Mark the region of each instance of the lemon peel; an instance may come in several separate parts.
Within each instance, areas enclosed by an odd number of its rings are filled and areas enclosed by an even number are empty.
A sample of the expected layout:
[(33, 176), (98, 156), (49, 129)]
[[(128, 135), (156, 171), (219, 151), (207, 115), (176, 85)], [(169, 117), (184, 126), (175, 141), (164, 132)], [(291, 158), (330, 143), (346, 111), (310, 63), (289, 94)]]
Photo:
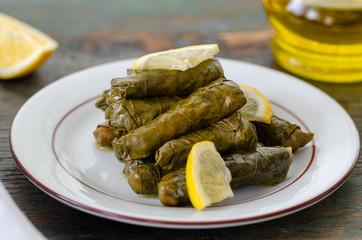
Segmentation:
[(58, 47), (58, 43), (50, 37), (29, 25), (10, 16), (0, 13), (0, 46), (1, 44), (0, 53), (0, 79), (10, 79), (24, 76), (33, 72), (43, 64), (48, 58)]
[(202, 45), (196, 45), (175, 49), (171, 49), (166, 51), (162, 51), (148, 54), (143, 56), (139, 58), (134, 62), (133, 69), (136, 71), (150, 70), (154, 69), (177, 70), (184, 71), (188, 69), (196, 66), (203, 61), (207, 60), (215, 55), (219, 52), (219, 48), (217, 44), (206, 44)]
[(224, 161), (217, 151), (213, 142), (206, 141), (195, 143), (188, 156), (186, 167), (186, 184), (190, 200), (192, 204), (197, 210), (201, 210), (208, 206), (234, 196), (233, 192), (230, 186), (231, 176), (229, 169), (225, 165)]

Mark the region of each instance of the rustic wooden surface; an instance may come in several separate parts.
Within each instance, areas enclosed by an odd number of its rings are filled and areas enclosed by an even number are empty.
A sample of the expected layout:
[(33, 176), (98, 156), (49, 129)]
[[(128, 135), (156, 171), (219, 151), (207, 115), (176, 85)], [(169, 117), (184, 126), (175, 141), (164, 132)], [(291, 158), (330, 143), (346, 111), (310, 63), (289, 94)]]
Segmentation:
[[(49, 239), (232, 239), (307, 239), (311, 238), (326, 239), (362, 239), (361, 185), (362, 179), (361, 153), (357, 165), (349, 179), (334, 193), (322, 201), (300, 212), (268, 222), (245, 226), (222, 229), (196, 230), (181, 230), (159, 229), (130, 225), (112, 221), (86, 214), (65, 205), (48, 196), (36, 187), (21, 173), (11, 154), (8, 137), (12, 119), (25, 101), (37, 91), (52, 82), (75, 71), (98, 64), (121, 59), (140, 56), (148, 52), (194, 44), (218, 43), (222, 52), (217, 56), (250, 62), (283, 71), (274, 61), (269, 48), (269, 44), (273, 33), (266, 19), (261, 1), (235, 0), (189, 0), (149, 1), (145, 0), (133, 1), (93, 1), (19, 0), (2, 0), (0, 11), (25, 21), (52, 36), (60, 43), (59, 49), (37, 72), (24, 78), (10, 81), (0, 81), (0, 178), (3, 183), (17, 204), (35, 226)], [(362, 135), (362, 83), (336, 85), (305, 80), (327, 93), (342, 105), (350, 115), (357, 126), (360, 136)]]

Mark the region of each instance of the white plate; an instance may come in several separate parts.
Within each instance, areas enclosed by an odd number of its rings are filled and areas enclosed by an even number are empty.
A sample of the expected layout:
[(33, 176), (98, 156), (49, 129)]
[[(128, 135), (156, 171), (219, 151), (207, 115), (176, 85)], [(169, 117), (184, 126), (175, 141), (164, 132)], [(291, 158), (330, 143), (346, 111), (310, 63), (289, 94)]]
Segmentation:
[(235, 197), (199, 212), (190, 207), (165, 207), (155, 198), (138, 196), (131, 190), (122, 174), (123, 164), (117, 161), (112, 151), (105, 151), (96, 147), (92, 132), (98, 123), (105, 121), (103, 112), (95, 108), (94, 103), (103, 90), (110, 88), (110, 80), (115, 77), (124, 76), (127, 68), (132, 67), (133, 59), (96, 66), (67, 76), (45, 87), (28, 100), (19, 111), (13, 122), (10, 135), (11, 148), (13, 155), (24, 174), (37, 186), (52, 197), (70, 206), (91, 214), (123, 222), (147, 226), (177, 228), (213, 228), (249, 224), (277, 218), (303, 209), (326, 197), (339, 187), (350, 175), (357, 161), (359, 150), (359, 137), (355, 125), (346, 112), (331, 98), (311, 85), (285, 74), (259, 66), (228, 59), (220, 59), (227, 77), (237, 82), (255, 87), (271, 100), (275, 114), (300, 125), (304, 129), (315, 133), (314, 140), (301, 151), (297, 152), (288, 176), (285, 181), (273, 187), (245, 186), (235, 189)]

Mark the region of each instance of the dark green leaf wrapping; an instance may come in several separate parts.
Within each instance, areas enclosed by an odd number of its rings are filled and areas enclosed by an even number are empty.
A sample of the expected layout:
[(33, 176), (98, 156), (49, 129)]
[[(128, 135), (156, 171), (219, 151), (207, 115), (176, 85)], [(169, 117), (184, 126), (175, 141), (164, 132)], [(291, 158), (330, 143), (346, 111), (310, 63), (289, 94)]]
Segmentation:
[(120, 160), (139, 159), (146, 158), (155, 154), (156, 150), (169, 140), (177, 138), (194, 130), (202, 128), (210, 124), (218, 121), (231, 114), (241, 107), (246, 103), (246, 99), (239, 87), (233, 81), (218, 79), (207, 86), (200, 88), (196, 91), (186, 98), (180, 101), (169, 110), (151, 121), (120, 138), (114, 139), (112, 143), (115, 154)]
[(110, 125), (116, 127), (123, 127), (129, 132), (143, 125), (147, 122), (155, 118), (159, 115), (165, 112), (178, 102), (182, 98), (175, 96), (171, 97), (158, 97), (139, 99), (130, 99), (118, 101), (113, 103), (109, 105), (110, 121)]
[(136, 159), (138, 160), (134, 160), (126, 161), (123, 169), (123, 174), (128, 177), (129, 175), (133, 170), (136, 166), (140, 166), (146, 163), (142, 160)]
[(202, 62), (198, 65), (185, 71), (173, 70), (147, 70), (138, 72), (132, 71), (128, 71), (127, 77), (123, 78), (116, 78), (111, 81), (112, 88), (116, 89), (117, 93), (116, 95), (123, 99), (148, 97), (155, 96), (180, 96), (187, 95), (221, 77), (224, 77), (222, 66), (217, 59), (212, 58)]
[(197, 130), (188, 134), (184, 135), (179, 138), (167, 142), (160, 148), (156, 151), (156, 162), (160, 167), (170, 169), (176, 169), (185, 167), (188, 155), (193, 145), (198, 142), (206, 140), (211, 141), (215, 144), (216, 149), (221, 153), (229, 151), (233, 152), (244, 151), (253, 151), (256, 147), (257, 139), (255, 127), (239, 112), (237, 111), (221, 121), (212, 124), (202, 129)]
[(276, 116), (273, 116), (272, 119), (271, 124), (262, 123), (258, 122), (252, 122), (256, 127), (257, 131), (258, 139), (264, 146), (277, 146), (292, 147), (293, 152), (300, 148), (304, 146), (310, 141), (312, 140), (314, 133), (306, 133), (302, 131), (300, 127)]
[(108, 106), (106, 102), (106, 94), (107, 94), (109, 90), (107, 90), (103, 92), (100, 98), (98, 98), (95, 104), (96, 107), (104, 111), (105, 111), (105, 110)]
[(127, 169), (124, 169), (124, 172), (128, 173), (128, 182), (134, 192), (138, 194), (152, 194), (157, 193), (157, 185), (160, 180), (161, 176), (159, 168), (152, 163), (134, 162), (127, 166)]
[(121, 89), (116, 87), (111, 89), (107, 91), (106, 90), (105, 97), (105, 103), (109, 105), (110, 105), (115, 102), (117, 102), (124, 99), (121, 95), (122, 93), (122, 91), (120, 90)]
[(223, 158), (227, 167), (230, 171), (232, 176), (231, 187), (235, 187), (244, 184), (250, 184), (267, 185), (272, 186), (284, 180), (288, 173), (290, 164), (292, 163), (294, 157), (291, 148), (277, 147), (262, 147), (255, 150), (257, 151), (246, 154), (232, 154)]
[(126, 130), (123, 128), (119, 128), (113, 127), (109, 125), (109, 121), (106, 122), (98, 125), (96, 130), (93, 133), (94, 136), (97, 142), (100, 146), (112, 146), (112, 144), (111, 143), (114, 138), (122, 136), (126, 133)]
[(158, 195), (160, 200), (162, 204), (172, 206), (179, 206), (186, 205), (190, 204), (190, 202), (186, 185), (185, 176), (185, 168), (181, 168), (166, 175), (162, 177), (158, 185)]

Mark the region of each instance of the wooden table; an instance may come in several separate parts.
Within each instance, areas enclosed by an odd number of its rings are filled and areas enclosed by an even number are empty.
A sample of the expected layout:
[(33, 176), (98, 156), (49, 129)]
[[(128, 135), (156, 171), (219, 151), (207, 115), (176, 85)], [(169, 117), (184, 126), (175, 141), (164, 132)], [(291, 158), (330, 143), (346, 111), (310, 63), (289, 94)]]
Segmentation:
[[(17, 166), (11, 153), (8, 139), (11, 123), (17, 111), (34, 93), (55, 80), (81, 69), (110, 61), (140, 56), (148, 52), (195, 44), (218, 43), (222, 52), (217, 56), (250, 62), (283, 71), (274, 61), (270, 51), (269, 45), (273, 32), (268, 23), (260, 1), (236, 0), (219, 0), (119, 1), (66, 1), (46, 0), (3, 0), (0, 10), (33, 25), (55, 38), (60, 44), (59, 49), (36, 73), (20, 79), (9, 81), (0, 81), (0, 178), (3, 183), (17, 204), (35, 226), (49, 239), (243, 239), (261, 239), (265, 238), (278, 239), (305, 239), (309, 238), (328, 239), (362, 239), (361, 185), (362, 179), (361, 154), (358, 163), (351, 176), (335, 193), (309, 208), (294, 214), (268, 222), (245, 226), (222, 229), (196, 230), (182, 230), (160, 229), (135, 226), (112, 221), (86, 214), (65, 205), (48, 196), (32, 184), (22, 173)], [(338, 85), (305, 80), (333, 97), (344, 107), (356, 124), (360, 135), (362, 135), (362, 83)]]

